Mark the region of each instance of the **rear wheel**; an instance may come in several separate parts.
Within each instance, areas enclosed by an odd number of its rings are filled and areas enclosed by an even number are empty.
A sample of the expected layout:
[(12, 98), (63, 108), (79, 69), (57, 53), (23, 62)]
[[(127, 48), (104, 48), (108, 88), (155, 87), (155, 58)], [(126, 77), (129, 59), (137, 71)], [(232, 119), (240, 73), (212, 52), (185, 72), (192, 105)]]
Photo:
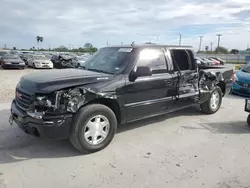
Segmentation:
[(222, 92), (220, 88), (220, 86), (219, 88), (218, 86), (214, 88), (211, 93), (210, 99), (204, 103), (200, 105), (201, 110), (203, 113), (210, 114), (216, 113), (219, 109), (221, 105), (222, 101)]
[(247, 118), (247, 123), (250, 127), (250, 113)]
[(71, 133), (69, 138), (71, 143), (76, 149), (82, 153), (91, 153), (96, 152), (103, 149), (109, 145), (113, 138), (116, 132), (117, 126), (117, 120), (115, 115), (113, 111), (108, 107), (104, 105), (98, 104), (92, 104), (86, 106), (82, 108), (74, 115)]

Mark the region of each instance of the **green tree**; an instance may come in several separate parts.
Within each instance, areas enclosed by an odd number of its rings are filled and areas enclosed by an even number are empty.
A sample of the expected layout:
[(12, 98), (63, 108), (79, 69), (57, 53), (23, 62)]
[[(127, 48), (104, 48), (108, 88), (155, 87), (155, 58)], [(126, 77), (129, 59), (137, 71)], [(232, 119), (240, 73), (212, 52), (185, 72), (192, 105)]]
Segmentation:
[(228, 53), (228, 49), (224, 47), (220, 46), (218, 47), (216, 47), (215, 51), (218, 53), (222, 53), (227, 54)]
[(237, 49), (233, 49), (229, 52), (232, 54), (238, 54), (239, 52), (239, 50)]
[(69, 51), (67, 47), (66, 49), (66, 47), (62, 45), (57, 48), (53, 49), (54, 51), (61, 52), (68, 52)]
[(94, 46), (90, 43), (85, 43), (84, 46), (84, 48), (92, 48)]

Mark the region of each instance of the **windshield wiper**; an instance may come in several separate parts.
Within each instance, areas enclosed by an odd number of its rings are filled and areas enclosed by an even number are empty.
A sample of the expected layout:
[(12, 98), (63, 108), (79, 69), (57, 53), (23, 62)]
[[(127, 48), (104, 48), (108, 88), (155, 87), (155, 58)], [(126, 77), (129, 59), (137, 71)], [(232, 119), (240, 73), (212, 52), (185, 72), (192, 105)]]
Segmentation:
[(88, 70), (102, 73), (111, 74), (112, 74), (112, 73), (105, 71), (97, 69), (93, 69), (87, 68), (89, 69), (85, 69)]

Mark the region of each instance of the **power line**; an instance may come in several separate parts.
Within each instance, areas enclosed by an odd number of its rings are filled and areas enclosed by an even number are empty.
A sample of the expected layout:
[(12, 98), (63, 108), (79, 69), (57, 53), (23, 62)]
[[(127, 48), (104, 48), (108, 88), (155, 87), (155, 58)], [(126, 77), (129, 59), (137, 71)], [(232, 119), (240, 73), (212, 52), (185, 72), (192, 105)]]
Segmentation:
[(217, 34), (218, 39), (218, 43), (217, 48), (218, 49), (220, 45), (220, 37), (223, 35), (221, 34)]
[(201, 49), (201, 45), (203, 36), (199, 36), (200, 40), (199, 47), (199, 53)]

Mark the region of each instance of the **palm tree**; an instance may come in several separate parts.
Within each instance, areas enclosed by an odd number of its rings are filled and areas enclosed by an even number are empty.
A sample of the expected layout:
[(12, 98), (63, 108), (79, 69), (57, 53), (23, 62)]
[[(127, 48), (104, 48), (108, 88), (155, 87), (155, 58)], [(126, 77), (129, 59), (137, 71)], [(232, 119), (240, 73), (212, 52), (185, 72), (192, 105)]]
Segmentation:
[(39, 48), (39, 42), (43, 42), (43, 37), (37, 36), (36, 38), (38, 45), (38, 50)]
[(40, 41), (42, 44), (43, 40), (43, 37), (40, 37)]

